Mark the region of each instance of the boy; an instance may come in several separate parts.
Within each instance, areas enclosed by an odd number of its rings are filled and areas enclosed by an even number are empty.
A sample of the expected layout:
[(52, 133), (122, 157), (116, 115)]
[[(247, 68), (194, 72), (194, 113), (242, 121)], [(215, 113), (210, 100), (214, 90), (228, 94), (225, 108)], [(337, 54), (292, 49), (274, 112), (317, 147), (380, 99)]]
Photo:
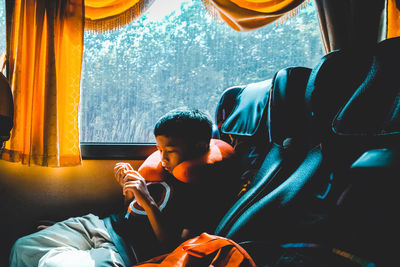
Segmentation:
[(133, 198), (143, 210), (145, 215), (135, 215), (134, 213), (126, 212), (101, 219), (91, 214), (81, 217), (71, 218), (28, 236), (21, 238), (14, 244), (10, 257), (10, 266), (128, 266), (158, 255), (176, 247), (181, 241), (205, 231), (211, 232), (234, 196), (234, 185), (233, 150), (230, 146), (219, 140), (211, 140), (212, 124), (209, 118), (202, 111), (180, 108), (167, 113), (157, 123), (154, 130), (158, 150), (145, 161), (139, 170), (150, 179), (160, 180), (170, 188), (172, 193), (167, 204), (162, 210), (151, 193), (147, 181), (127, 163), (118, 163), (115, 168), (115, 177), (122, 187), (126, 202), (131, 207)]

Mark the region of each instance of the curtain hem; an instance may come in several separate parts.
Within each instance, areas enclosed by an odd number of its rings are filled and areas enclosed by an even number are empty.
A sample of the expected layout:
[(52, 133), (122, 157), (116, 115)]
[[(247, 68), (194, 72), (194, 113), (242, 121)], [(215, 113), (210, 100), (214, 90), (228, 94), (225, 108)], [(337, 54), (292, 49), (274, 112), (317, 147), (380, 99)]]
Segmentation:
[(3, 149), (1, 157), (3, 160), (16, 163), (22, 163), (20, 164), (31, 166), (31, 165), (47, 167), (65, 167), (82, 166), (80, 155), (66, 155), (62, 156), (48, 155), (29, 155), (21, 153), (18, 151)]

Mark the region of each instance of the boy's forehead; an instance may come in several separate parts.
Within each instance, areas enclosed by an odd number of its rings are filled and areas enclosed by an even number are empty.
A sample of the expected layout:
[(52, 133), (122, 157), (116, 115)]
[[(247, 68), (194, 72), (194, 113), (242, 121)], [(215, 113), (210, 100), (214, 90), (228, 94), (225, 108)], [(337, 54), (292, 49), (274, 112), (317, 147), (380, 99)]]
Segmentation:
[(156, 139), (158, 144), (161, 145), (168, 147), (181, 147), (185, 145), (185, 142), (180, 138), (165, 136), (157, 136)]
[(176, 147), (181, 145), (175, 143), (171, 142), (172, 143), (166, 143), (165, 146), (168, 147)]

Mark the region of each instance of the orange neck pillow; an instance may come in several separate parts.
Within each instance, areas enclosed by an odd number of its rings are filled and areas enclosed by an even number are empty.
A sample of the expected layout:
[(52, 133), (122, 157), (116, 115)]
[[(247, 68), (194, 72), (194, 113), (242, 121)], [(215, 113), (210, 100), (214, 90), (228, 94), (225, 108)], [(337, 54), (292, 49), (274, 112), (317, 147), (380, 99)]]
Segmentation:
[[(202, 156), (194, 159), (182, 162), (173, 169), (172, 174), (175, 178), (185, 183), (193, 182), (198, 179), (198, 172), (199, 168), (209, 165), (211, 165), (229, 158), (234, 154), (234, 150), (232, 146), (225, 142), (221, 140), (217, 139), (210, 139), (209, 151)], [(165, 171), (161, 164), (161, 155), (159, 151), (156, 151), (147, 158), (139, 168), (138, 171), (146, 180), (151, 182), (164, 180)]]
[[(179, 180), (185, 183), (188, 183), (196, 181), (202, 177), (207, 176), (208, 167), (211, 165), (229, 158), (234, 154), (234, 149), (227, 143), (217, 139), (210, 139), (209, 151), (202, 156), (191, 160), (185, 161), (181, 163), (172, 170), (172, 175)], [(165, 208), (173, 192), (173, 188), (168, 183), (164, 182), (165, 175), (167, 171), (162, 167), (161, 160), (161, 155), (159, 151), (156, 151), (149, 156), (138, 169), (138, 171), (148, 182), (148, 188), (152, 195), (155, 199), (161, 211)], [(127, 214), (124, 216), (128, 219), (130, 214), (134, 216), (142, 215), (146, 215), (146, 213), (142, 207), (141, 208), (135, 199), (129, 204)]]

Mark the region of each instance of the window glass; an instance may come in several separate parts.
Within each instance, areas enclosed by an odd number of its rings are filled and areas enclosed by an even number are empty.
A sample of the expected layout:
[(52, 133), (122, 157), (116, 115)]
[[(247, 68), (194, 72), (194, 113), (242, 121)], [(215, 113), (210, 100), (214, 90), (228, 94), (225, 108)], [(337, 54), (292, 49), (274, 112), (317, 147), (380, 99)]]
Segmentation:
[(144, 15), (118, 30), (105, 33), (86, 32), (85, 37), (80, 106), (80, 134), (81, 142), (118, 143), (153, 143), (155, 140), (152, 133), (153, 127), (158, 118), (166, 112), (180, 106), (194, 107), (205, 111), (214, 119), (215, 110), (222, 92), (231, 86), (242, 85), (269, 79), (280, 69), (291, 66), (313, 67), (322, 55), (321, 39), (315, 10), (312, 2), (296, 16), (282, 25), (273, 23), (260, 29), (248, 32), (236, 32), (224, 23), (217, 21), (207, 14), (201, 0), (169, 0), (167, 1), (156, 1)]
[(6, 33), (5, 16), (5, 0), (0, 0), (0, 54), (6, 51)]

